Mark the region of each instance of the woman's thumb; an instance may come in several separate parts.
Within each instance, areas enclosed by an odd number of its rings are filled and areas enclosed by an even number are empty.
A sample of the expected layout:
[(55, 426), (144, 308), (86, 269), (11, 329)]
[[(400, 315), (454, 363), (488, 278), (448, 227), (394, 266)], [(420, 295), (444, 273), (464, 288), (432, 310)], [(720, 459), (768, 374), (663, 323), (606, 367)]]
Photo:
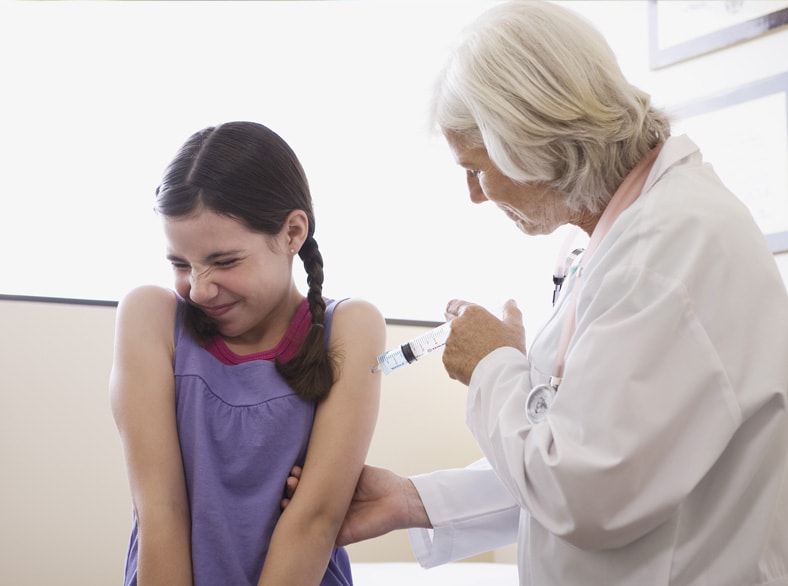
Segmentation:
[(503, 304), (502, 318), (503, 322), (508, 325), (518, 327), (523, 327), (523, 319), (521, 311), (519, 309), (515, 300), (509, 299)]

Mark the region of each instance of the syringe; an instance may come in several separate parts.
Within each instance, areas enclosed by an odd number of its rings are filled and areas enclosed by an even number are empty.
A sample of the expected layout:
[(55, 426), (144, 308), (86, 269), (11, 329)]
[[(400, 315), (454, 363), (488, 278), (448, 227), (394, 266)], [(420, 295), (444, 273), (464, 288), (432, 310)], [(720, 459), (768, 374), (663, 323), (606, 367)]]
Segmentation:
[(382, 370), (385, 374), (389, 374), (399, 368), (418, 360), (426, 354), (444, 346), (450, 331), (450, 322), (448, 322), (400, 346), (400, 348), (391, 350), (379, 355), (377, 359), (378, 365), (373, 368), (371, 372), (376, 372)]

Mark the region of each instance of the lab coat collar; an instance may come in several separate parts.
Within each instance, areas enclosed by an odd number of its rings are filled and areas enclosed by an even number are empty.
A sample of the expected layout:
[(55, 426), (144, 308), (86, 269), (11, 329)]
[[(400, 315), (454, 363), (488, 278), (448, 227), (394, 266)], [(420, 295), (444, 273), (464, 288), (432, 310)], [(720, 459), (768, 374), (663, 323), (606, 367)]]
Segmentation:
[(669, 137), (665, 143), (646, 180), (644, 185), (643, 192), (648, 192), (659, 179), (672, 167), (688, 158), (695, 156), (701, 157), (698, 146), (686, 135), (681, 135), (674, 137)]

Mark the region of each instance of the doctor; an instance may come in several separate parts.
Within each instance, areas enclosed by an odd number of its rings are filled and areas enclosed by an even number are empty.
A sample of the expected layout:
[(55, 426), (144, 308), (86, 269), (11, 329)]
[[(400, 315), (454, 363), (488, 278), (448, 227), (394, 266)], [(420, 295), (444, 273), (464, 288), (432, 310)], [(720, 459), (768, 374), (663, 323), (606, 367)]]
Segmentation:
[(549, 234), (564, 224), (574, 224), (590, 235), (590, 243), (557, 299), (554, 315), (527, 345), (520, 312), (513, 302), (506, 303), (501, 321), (480, 307), (460, 300), (449, 301), (446, 312), (454, 323), (442, 357), (449, 376), (468, 384), (467, 421), (486, 458), (472, 467), (404, 478), (382, 468), (365, 467), (340, 537), (343, 544), (408, 527), (418, 560), (427, 568), (517, 541), (520, 584), (542, 586), (681, 585), (744, 586), (788, 584), (788, 296), (771, 254), (747, 208), (724, 186), (689, 137), (671, 137), (668, 117), (651, 105), (649, 96), (626, 82), (607, 43), (592, 26), (568, 10), (551, 3), (519, 1), (494, 6), (467, 30), (441, 76), (434, 96), (433, 115), (458, 165), (464, 169), (472, 202), (493, 202), (527, 235)]

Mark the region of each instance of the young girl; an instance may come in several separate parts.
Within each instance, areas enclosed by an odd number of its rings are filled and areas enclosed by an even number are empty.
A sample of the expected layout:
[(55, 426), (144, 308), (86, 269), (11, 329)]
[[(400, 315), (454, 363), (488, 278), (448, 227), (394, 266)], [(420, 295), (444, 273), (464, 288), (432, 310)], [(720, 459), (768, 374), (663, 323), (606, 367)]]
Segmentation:
[[(322, 297), (323, 263), (314, 235), (315, 225), (307, 178), (294, 152), (275, 132), (255, 122), (232, 122), (202, 130), (190, 137), (170, 164), (156, 193), (156, 210), (162, 219), (175, 279), (175, 292), (148, 285), (131, 291), (118, 306), (115, 355), (110, 384), (112, 410), (123, 442), (134, 509), (134, 519), (124, 584), (146, 586), (154, 584), (208, 586), (353, 584), (347, 554), (334, 544), (368, 450), (378, 410), (380, 375), (369, 372), (385, 342), (385, 323), (377, 308), (362, 300), (333, 301)], [(298, 493), (283, 513), (280, 506), (288, 473), (292, 466), (304, 466)], [(305, 299), (296, 288), (291, 270), (295, 254), (304, 262), (309, 289)]]

